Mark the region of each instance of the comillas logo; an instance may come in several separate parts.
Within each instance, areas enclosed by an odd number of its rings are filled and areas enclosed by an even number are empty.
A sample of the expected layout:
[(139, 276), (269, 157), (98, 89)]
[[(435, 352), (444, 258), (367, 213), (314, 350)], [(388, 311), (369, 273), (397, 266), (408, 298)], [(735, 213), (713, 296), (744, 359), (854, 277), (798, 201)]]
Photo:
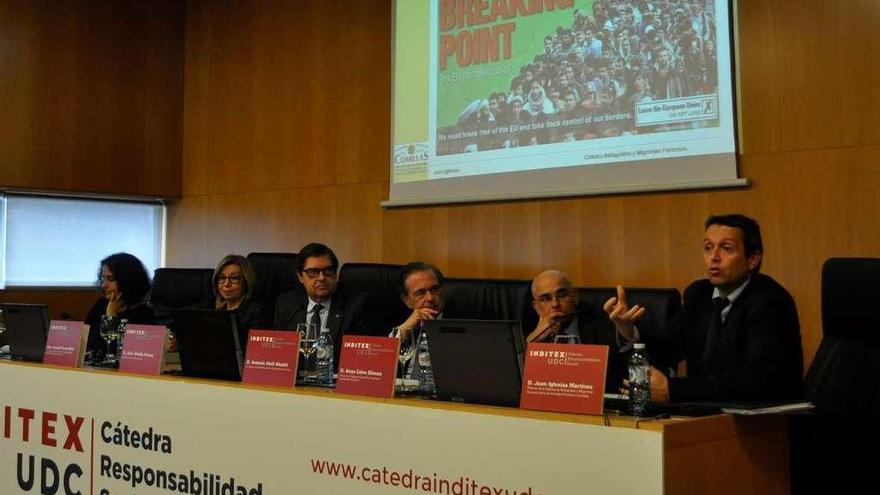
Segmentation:
[(427, 161), (429, 157), (429, 146), (425, 143), (418, 143), (416, 144), (412, 144), (396, 146), (394, 150), (394, 165), (403, 165)]

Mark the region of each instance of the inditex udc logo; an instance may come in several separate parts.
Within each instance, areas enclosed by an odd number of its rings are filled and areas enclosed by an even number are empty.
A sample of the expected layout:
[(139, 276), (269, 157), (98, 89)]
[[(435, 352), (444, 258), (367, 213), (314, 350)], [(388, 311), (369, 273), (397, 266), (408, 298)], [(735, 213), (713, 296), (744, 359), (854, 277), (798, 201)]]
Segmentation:
[(422, 162), (426, 162), (429, 157), (429, 146), (425, 143), (416, 143), (412, 144), (400, 145), (395, 147), (393, 160), (395, 165), (403, 165)]
[(567, 351), (543, 350), (529, 350), (529, 356), (541, 359), (546, 359), (547, 364), (554, 365), (565, 365), (569, 354)]
[[(0, 442), (12, 442), (11, 450), (19, 450), (16, 455), (17, 483), (23, 494), (33, 491), (48, 495), (75, 495), (81, 493), (82, 478), (84, 474), (83, 466), (89, 459), (85, 456), (84, 441), (89, 433), (83, 431), (86, 421), (85, 417), (49, 411), (6, 405), (2, 411), (2, 434)], [(31, 446), (37, 445), (82, 454), (83, 463), (63, 461), (53, 455), (58, 451), (42, 450), (40, 455), (31, 454)]]
[(345, 342), (344, 345), (345, 348), (366, 349), (370, 349), (370, 344), (369, 344), (365, 342)]

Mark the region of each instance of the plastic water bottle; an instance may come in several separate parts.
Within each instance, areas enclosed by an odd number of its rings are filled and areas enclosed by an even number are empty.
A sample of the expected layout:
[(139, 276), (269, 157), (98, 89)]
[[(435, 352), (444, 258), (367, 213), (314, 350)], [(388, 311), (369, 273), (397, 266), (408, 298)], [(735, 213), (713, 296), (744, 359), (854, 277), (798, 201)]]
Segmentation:
[(418, 378), (419, 386), (419, 390), (424, 393), (431, 394), (435, 392), (435, 386), (434, 379), (428, 346), (428, 342), (426, 333), (422, 331), (417, 346), (417, 354), (419, 366)]
[(316, 383), (324, 385), (332, 385), (334, 382), (333, 374), (334, 368), (334, 343), (328, 328), (324, 328), (321, 332), (319, 338), (315, 344), (316, 350)]
[(126, 319), (121, 319), (117, 327), (116, 332), (116, 336), (115, 341), (116, 345), (115, 354), (115, 360), (118, 366), (121, 361), (123, 350), (123, 346), (125, 334), (127, 328), (128, 320)]
[(645, 416), (649, 414), (651, 397), (650, 384), (650, 364), (644, 343), (635, 343), (633, 351), (629, 358), (628, 365), (629, 393), (630, 413), (634, 416)]

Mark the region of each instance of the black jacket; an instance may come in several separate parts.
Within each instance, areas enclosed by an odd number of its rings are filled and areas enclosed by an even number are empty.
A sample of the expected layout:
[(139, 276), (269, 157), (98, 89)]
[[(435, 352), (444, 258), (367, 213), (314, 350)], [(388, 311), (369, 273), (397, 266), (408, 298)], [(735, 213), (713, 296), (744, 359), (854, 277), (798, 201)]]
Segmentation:
[(675, 366), (682, 358), (687, 360), (687, 377), (669, 379), (670, 401), (704, 400), (727, 401), (771, 401), (801, 398), (803, 361), (799, 322), (795, 303), (788, 291), (769, 276), (758, 273), (752, 274), (751, 279), (740, 295), (734, 300), (721, 328), (720, 350), (709, 363), (703, 362), (707, 333), (713, 318), (712, 296), (714, 287), (705, 279), (694, 282), (685, 290), (682, 311), (655, 336), (642, 336), (642, 340), (647, 342), (649, 356), (656, 367)]
[[(330, 311), (326, 325), (330, 332), (334, 342), (335, 358), (334, 362), (337, 367), (341, 346), (341, 342), (343, 334), (386, 336), (391, 328), (383, 320), (377, 309), (376, 305), (369, 294), (355, 291), (349, 291), (340, 284), (332, 297), (330, 305)], [(301, 290), (294, 290), (280, 295), (276, 301), (273, 328), (283, 330), (296, 330), (297, 324), (306, 322), (308, 303), (307, 294)]]
[[(109, 302), (106, 298), (102, 297), (93, 305), (84, 322), (90, 326), (87, 350), (98, 351), (101, 355), (105, 350), (106, 346), (104, 341), (100, 334), (100, 326), (101, 316), (105, 314)], [(127, 319), (128, 323), (139, 324), (146, 324), (151, 325), (156, 324), (156, 319), (153, 310), (145, 303), (140, 303), (121, 312), (117, 315), (119, 319)]]

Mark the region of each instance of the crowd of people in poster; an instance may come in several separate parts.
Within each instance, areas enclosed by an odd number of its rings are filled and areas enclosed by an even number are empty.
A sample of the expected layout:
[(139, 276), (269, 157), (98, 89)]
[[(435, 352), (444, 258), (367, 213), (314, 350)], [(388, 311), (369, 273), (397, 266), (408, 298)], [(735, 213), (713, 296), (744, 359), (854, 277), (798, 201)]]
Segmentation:
[(689, 122), (636, 127), (634, 107), (639, 103), (713, 93), (717, 91), (717, 69), (716, 26), (713, 0), (596, 0), (590, 12), (574, 8), (572, 24), (558, 27), (543, 39), (543, 51), (520, 69), (507, 86), (470, 102), (459, 114), (456, 125), (438, 129), (437, 154), (441, 155), (676, 130), (706, 124)]

